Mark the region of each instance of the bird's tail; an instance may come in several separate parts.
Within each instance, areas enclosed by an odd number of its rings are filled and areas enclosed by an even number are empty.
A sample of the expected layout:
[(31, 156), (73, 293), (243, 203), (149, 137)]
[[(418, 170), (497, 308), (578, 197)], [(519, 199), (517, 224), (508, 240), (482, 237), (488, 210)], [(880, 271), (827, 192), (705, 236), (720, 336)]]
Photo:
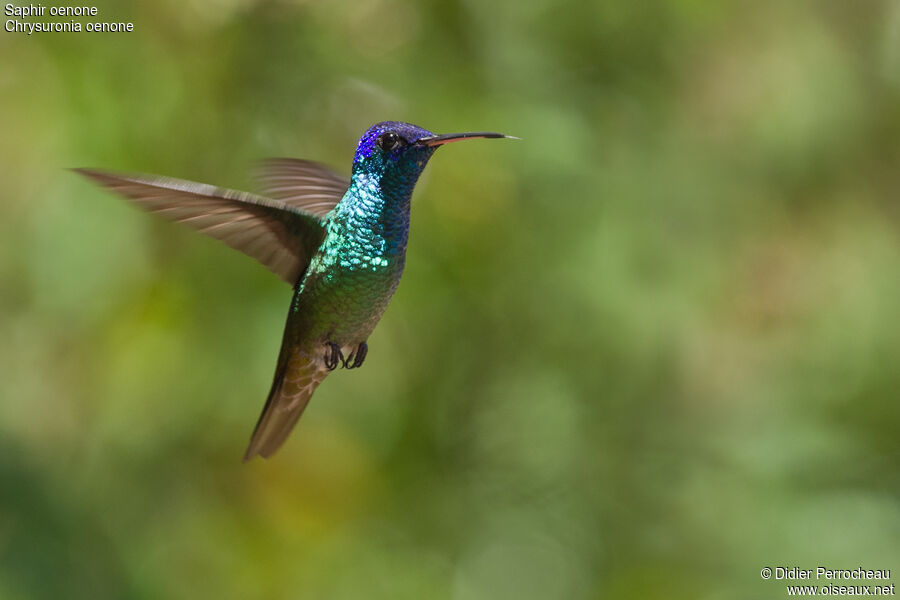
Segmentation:
[(315, 355), (301, 350), (286, 339), (282, 347), (273, 383), (265, 405), (243, 459), (247, 461), (257, 455), (268, 458), (281, 447), (306, 407), (313, 392), (329, 372)]

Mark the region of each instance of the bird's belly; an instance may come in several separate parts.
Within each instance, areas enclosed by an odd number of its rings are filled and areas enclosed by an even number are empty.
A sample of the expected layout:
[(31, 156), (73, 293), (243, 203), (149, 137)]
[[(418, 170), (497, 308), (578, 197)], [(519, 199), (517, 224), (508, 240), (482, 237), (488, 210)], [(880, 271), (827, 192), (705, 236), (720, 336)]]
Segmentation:
[(301, 293), (308, 301), (299, 303), (298, 310), (313, 320), (314, 335), (322, 341), (337, 343), (346, 352), (367, 339), (381, 318), (399, 282), (403, 266), (385, 265), (383, 269), (372, 270), (350, 269), (338, 269), (323, 273), (316, 286)]

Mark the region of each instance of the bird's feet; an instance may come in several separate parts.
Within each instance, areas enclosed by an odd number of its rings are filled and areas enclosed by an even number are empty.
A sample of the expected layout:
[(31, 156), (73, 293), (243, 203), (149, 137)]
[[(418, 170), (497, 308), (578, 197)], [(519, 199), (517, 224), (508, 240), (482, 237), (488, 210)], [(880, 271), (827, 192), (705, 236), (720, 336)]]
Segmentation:
[(330, 371), (334, 370), (340, 365), (347, 369), (359, 368), (363, 363), (367, 354), (368, 348), (366, 342), (360, 343), (357, 347), (349, 356), (345, 357), (339, 345), (333, 342), (326, 342), (326, 350), (324, 358), (325, 367)]
[(326, 345), (327, 349), (324, 358), (325, 366), (330, 372), (337, 368), (338, 364), (342, 364), (346, 365), (346, 361), (339, 345), (333, 342), (327, 342)]
[(355, 351), (350, 354), (343, 362), (343, 365), (345, 369), (359, 368), (363, 363), (367, 354), (367, 346), (366, 342), (362, 342), (358, 346)]

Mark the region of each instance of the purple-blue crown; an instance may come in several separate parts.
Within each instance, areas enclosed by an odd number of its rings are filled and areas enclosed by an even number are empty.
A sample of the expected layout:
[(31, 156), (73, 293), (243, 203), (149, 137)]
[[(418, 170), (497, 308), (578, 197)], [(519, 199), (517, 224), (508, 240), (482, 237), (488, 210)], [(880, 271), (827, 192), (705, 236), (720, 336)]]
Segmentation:
[(411, 144), (420, 139), (426, 137), (430, 137), (434, 135), (433, 133), (420, 127), (409, 123), (392, 121), (384, 121), (374, 125), (367, 130), (360, 139), (354, 158), (354, 163), (369, 156), (372, 152), (378, 137), (382, 134), (388, 131), (393, 131), (399, 135)]

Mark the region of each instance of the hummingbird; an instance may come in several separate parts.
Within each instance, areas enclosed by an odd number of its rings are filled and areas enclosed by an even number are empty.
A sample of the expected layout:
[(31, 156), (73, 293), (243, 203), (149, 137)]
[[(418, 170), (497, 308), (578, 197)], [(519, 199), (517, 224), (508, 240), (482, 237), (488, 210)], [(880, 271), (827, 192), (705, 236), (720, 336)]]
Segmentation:
[(300, 417), (317, 387), (336, 368), (354, 369), (363, 365), (368, 351), (367, 340), (384, 313), (400, 281), (404, 267), (410, 221), (410, 202), (415, 184), (437, 148), (448, 143), (481, 138), (517, 138), (493, 132), (470, 132), (438, 135), (410, 123), (387, 121), (372, 125), (357, 142), (350, 180), (313, 161), (289, 158), (263, 160), (257, 173), (263, 191), (258, 195), (164, 176), (128, 174), (85, 168), (76, 171), (148, 211), (186, 225), (252, 257), (294, 287), (271, 389), (244, 455), (245, 462), (258, 455), (267, 459), (281, 447)]

